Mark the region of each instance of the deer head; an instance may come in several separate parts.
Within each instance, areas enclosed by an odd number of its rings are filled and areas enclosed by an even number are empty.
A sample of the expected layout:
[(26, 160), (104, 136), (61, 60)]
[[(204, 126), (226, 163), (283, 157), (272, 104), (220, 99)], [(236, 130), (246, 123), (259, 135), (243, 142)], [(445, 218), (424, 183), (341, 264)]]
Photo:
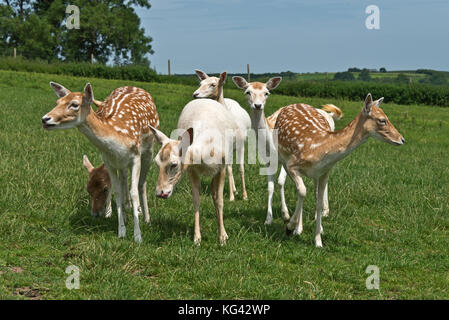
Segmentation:
[(88, 182), (86, 186), (86, 189), (91, 197), (91, 215), (96, 216), (101, 215), (104, 211), (105, 205), (111, 188), (111, 184), (110, 177), (105, 167), (104, 163), (99, 167), (95, 169), (85, 154), (83, 157), (83, 164), (87, 171), (89, 175)]
[(187, 167), (185, 159), (189, 147), (193, 141), (193, 130), (191, 127), (181, 135), (180, 140), (169, 139), (164, 133), (150, 126), (151, 129), (158, 143), (162, 145), (154, 160), (159, 169), (159, 173), (156, 188), (156, 196), (165, 199), (169, 198), (173, 193), (174, 188), (180, 180)]
[(94, 99), (92, 88), (89, 82), (84, 89), (84, 93), (76, 92), (71, 92), (61, 85), (53, 82), (49, 82), (58, 97), (57, 104), (52, 110), (42, 117), (42, 124), (43, 128), (48, 130), (57, 129), (67, 129), (75, 127), (84, 122), (86, 117), (90, 111), (91, 107), (90, 106)]
[(269, 95), (271, 90), (275, 89), (278, 86), (282, 79), (281, 77), (275, 77), (271, 78), (265, 83), (258, 82), (254, 82), (248, 83), (243, 77), (235, 76), (232, 78), (237, 87), (245, 91), (248, 99), (248, 102), (251, 108), (257, 110), (263, 110), (267, 99)]
[(380, 106), (383, 101), (383, 97), (373, 102), (370, 92), (366, 98), (364, 104), (361, 114), (363, 118), (363, 127), (365, 131), (369, 133), (369, 135), (381, 141), (387, 142), (394, 145), (401, 145), (405, 143), (405, 139), (403, 137), (393, 125), (388, 118)]
[(193, 98), (208, 98), (216, 100), (220, 97), (220, 90), (223, 86), (225, 82), (227, 76), (227, 72), (222, 72), (219, 77), (210, 77), (204, 72), (200, 70), (194, 70), (198, 76), (200, 80), (200, 86), (193, 94)]

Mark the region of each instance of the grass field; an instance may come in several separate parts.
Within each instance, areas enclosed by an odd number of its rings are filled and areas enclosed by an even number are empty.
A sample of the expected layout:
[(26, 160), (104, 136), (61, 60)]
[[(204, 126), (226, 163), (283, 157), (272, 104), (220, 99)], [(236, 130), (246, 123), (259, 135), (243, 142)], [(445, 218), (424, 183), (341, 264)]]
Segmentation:
[[(313, 243), (315, 206), (311, 181), (306, 179), (308, 194), (304, 206), (304, 233), (299, 237), (286, 237), (280, 215), (279, 192), (275, 193), (273, 226), (263, 226), (266, 213), (266, 177), (258, 175), (258, 165), (245, 165), (249, 201), (243, 201), (239, 195), (234, 203), (225, 200), (224, 209), (225, 226), (230, 237), (225, 247), (218, 245), (216, 220), (207, 178), (203, 181), (202, 212), (202, 246), (193, 245), (193, 208), (188, 180), (185, 176), (169, 200), (155, 199), (154, 192), (157, 170), (153, 165), (148, 176), (149, 203), (152, 226), (141, 224), (143, 243), (139, 245), (132, 242), (132, 219), (128, 219), (126, 239), (117, 239), (117, 220), (115, 210), (112, 219), (92, 218), (85, 186), (87, 175), (82, 165), (82, 154), (87, 154), (95, 166), (101, 163), (100, 154), (77, 129), (48, 132), (41, 128), (41, 117), (55, 106), (56, 97), (48, 83), (51, 79), (75, 91), (81, 91), (87, 81), (91, 81), (96, 99), (103, 99), (114, 89), (123, 85), (136, 85), (149, 91), (155, 99), (164, 132), (174, 129), (182, 107), (190, 100), (194, 88), (189, 86), (80, 78), (0, 71), (0, 299), (28, 299), (27, 295), (45, 299), (398, 299), (449, 298), (449, 204), (448, 193), (449, 109), (429, 106), (402, 106), (385, 103), (384, 110), (408, 142), (401, 148), (371, 140), (337, 165), (329, 181), (330, 216), (324, 219), (323, 249), (316, 249)], [(342, 128), (361, 110), (362, 102), (278, 96), (274, 91), (267, 105), (267, 114), (288, 103), (303, 102), (316, 106), (329, 102), (341, 107), (345, 115), (336, 128)], [(80, 268), (80, 290), (67, 290), (65, 269), (72, 264)], [(380, 271), (380, 290), (366, 290), (367, 265), (377, 265)], [(287, 180), (286, 195), (290, 211), (294, 210), (296, 196), (292, 182)], [(240, 90), (226, 90), (225, 95), (248, 107), (244, 94)], [(225, 198), (229, 194), (226, 183)], [(241, 185), (236, 178), (237, 190)]]

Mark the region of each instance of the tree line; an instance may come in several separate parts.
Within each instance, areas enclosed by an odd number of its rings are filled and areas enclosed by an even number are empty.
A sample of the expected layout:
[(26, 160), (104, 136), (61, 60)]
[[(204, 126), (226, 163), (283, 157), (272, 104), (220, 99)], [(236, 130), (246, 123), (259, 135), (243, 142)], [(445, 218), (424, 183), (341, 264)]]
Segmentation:
[[(18, 53), (28, 59), (39, 59), (49, 61), (65, 61), (69, 62), (90, 61), (92, 56), (98, 62), (102, 63), (113, 62), (120, 65), (131, 64), (150, 64), (147, 54), (152, 54), (152, 38), (146, 35), (144, 30), (140, 25), (140, 20), (133, 7), (141, 7), (149, 9), (151, 6), (148, 0), (5, 0), (0, 0), (0, 54), (11, 54), (13, 48), (17, 48)], [(65, 12), (68, 5), (76, 5), (79, 9), (79, 29), (68, 29), (66, 25), (66, 18), (70, 15)]]

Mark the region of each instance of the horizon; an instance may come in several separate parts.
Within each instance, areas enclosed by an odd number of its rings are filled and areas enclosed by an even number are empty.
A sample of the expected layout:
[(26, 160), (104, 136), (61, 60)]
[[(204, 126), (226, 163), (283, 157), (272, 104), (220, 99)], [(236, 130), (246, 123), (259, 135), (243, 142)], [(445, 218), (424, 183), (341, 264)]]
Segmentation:
[[(146, 34), (153, 38), (152, 45), (155, 53), (148, 56), (152, 67), (160, 74), (167, 74), (167, 63), (170, 58), (172, 74), (192, 74), (196, 67), (210, 73), (218, 73), (225, 70), (231, 73), (246, 73), (246, 64), (250, 64), (252, 74), (286, 72), (302, 73), (343, 72), (352, 67), (375, 69), (384, 67), (389, 71), (405, 71), (421, 69), (448, 71), (449, 67), (445, 53), (449, 51), (449, 41), (443, 41), (449, 28), (449, 23), (446, 17), (449, 13), (449, 2), (440, 0), (420, 1), (412, 0), (405, 4), (398, 1), (353, 1), (307, 0), (299, 2), (292, 0), (269, 1), (265, 0), (230, 1), (214, 0), (152, 0), (150, 9), (135, 8)], [(379, 7), (380, 29), (367, 29), (365, 22), (370, 14), (365, 13), (366, 8), (373, 4)]]

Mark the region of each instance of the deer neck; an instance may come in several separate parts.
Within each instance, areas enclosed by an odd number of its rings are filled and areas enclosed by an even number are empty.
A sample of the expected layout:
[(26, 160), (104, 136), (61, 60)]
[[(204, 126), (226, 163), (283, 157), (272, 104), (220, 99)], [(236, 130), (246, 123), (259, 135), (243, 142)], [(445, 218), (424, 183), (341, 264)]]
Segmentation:
[(216, 98), (217, 102), (218, 102), (223, 105), (226, 106), (225, 102), (224, 101), (223, 86), (219, 86), (218, 88), (217, 99)]
[(111, 127), (99, 118), (91, 107), (90, 108), (86, 116), (85, 121), (78, 126), (79, 131), (85, 135), (95, 146), (102, 150), (106, 148), (106, 143), (104, 138), (107, 136), (107, 132)]
[(323, 149), (321, 150), (324, 154), (323, 160), (329, 160), (324, 162), (326, 162), (334, 164), (340, 160), (347, 156), (358, 147), (367, 141), (369, 134), (363, 127), (364, 120), (362, 115), (360, 114), (344, 128), (336, 132), (330, 132), (326, 143), (323, 143)]

